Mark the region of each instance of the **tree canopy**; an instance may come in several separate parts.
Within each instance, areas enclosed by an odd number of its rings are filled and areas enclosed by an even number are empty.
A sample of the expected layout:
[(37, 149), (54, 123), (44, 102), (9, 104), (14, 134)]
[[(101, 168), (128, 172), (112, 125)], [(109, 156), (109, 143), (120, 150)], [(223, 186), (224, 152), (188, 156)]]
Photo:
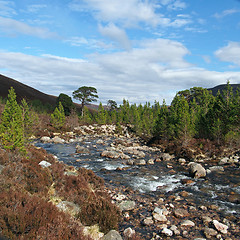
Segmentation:
[(73, 92), (73, 98), (80, 101), (82, 106), (82, 116), (83, 114), (83, 110), (85, 105), (92, 102), (97, 101), (98, 96), (97, 93), (97, 89), (93, 87), (84, 86), (79, 88)]

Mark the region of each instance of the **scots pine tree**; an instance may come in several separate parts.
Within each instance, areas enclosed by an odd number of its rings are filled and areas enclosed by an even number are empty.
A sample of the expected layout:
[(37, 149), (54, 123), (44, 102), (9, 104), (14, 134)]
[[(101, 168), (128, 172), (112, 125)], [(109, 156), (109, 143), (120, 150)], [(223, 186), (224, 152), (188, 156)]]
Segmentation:
[(14, 150), (19, 150), (23, 152), (27, 151), (26, 150), (25, 147), (26, 137), (25, 139), (24, 128), (24, 119), (21, 108), (18, 104), (16, 98), (15, 90), (11, 87), (9, 91), (8, 98), (3, 112), (1, 117), (0, 130), (0, 140), (2, 145), (5, 149)]

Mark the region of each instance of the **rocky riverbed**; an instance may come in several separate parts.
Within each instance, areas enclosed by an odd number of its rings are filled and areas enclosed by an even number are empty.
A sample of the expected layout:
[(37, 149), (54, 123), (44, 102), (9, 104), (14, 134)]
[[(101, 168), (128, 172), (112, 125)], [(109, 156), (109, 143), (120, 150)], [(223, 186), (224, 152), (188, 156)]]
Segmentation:
[(92, 170), (98, 175), (104, 178), (107, 187), (112, 199), (119, 207), (122, 213), (122, 220), (120, 224), (120, 232), (123, 238), (127, 239), (136, 231), (144, 239), (240, 239), (239, 219), (240, 215), (240, 166), (239, 152), (219, 159), (207, 159), (201, 158), (188, 160), (164, 153), (160, 149), (146, 146), (141, 140), (129, 134), (126, 128), (122, 130), (124, 134), (120, 136), (115, 133), (115, 126), (84, 126), (76, 128), (74, 132), (70, 132), (63, 135), (55, 134), (51, 137), (45, 136), (35, 144), (44, 148), (65, 163), (77, 167), (84, 167)]

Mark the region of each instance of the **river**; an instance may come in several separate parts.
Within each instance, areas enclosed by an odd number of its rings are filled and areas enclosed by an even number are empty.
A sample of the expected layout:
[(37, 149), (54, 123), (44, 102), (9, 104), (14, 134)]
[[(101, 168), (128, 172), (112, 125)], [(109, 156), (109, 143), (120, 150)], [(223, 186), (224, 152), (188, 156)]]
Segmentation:
[[(206, 178), (194, 180), (188, 174), (187, 167), (175, 162), (163, 161), (156, 162), (152, 165), (148, 164), (144, 165), (126, 165), (127, 161), (120, 158), (114, 159), (109, 159), (101, 156), (102, 152), (107, 149), (111, 149), (119, 139), (108, 136), (97, 136), (87, 135), (75, 142), (71, 143), (63, 144), (45, 143), (37, 142), (36, 146), (44, 148), (47, 152), (57, 156), (58, 160), (70, 165), (77, 167), (83, 167), (91, 170), (104, 179), (107, 185), (119, 189), (130, 189), (135, 194), (143, 197), (147, 199), (158, 199), (164, 196), (166, 198), (173, 195), (177, 196), (184, 191), (188, 193), (188, 199), (197, 206), (211, 206), (215, 205), (218, 213), (222, 218), (229, 216), (234, 216), (234, 219), (239, 219), (240, 215), (240, 209), (238, 196), (240, 196), (240, 172), (239, 165), (224, 166), (223, 171), (215, 171), (209, 172)], [(144, 160), (147, 161), (150, 159), (157, 159), (160, 152), (155, 149), (154, 151), (144, 147), (140, 150), (145, 153)], [(76, 153), (76, 144), (88, 149), (86, 153)], [(201, 163), (207, 169), (210, 163)], [(189, 180), (189, 184), (183, 184), (184, 180)], [(127, 152), (124, 153), (132, 158), (133, 156)], [(138, 143), (142, 148), (142, 143)], [(125, 138), (120, 141), (124, 142)]]

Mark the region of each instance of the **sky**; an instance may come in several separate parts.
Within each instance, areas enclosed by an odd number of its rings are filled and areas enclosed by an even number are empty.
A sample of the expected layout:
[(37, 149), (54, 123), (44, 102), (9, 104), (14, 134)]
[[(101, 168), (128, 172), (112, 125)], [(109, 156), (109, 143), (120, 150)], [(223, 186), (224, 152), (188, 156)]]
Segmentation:
[(83, 86), (91, 86), (97, 89), (99, 97), (98, 102), (106, 104), (109, 99), (121, 104), (124, 98), (131, 103), (144, 104), (149, 101), (152, 105), (155, 100), (161, 103), (164, 99), (169, 105), (177, 92), (194, 87), (210, 88), (228, 81), (233, 84), (240, 83), (240, 0), (50, 0), (0, 0), (0, 74), (5, 75), (45, 93), (56, 96), (63, 92), (72, 97), (72, 92)]

